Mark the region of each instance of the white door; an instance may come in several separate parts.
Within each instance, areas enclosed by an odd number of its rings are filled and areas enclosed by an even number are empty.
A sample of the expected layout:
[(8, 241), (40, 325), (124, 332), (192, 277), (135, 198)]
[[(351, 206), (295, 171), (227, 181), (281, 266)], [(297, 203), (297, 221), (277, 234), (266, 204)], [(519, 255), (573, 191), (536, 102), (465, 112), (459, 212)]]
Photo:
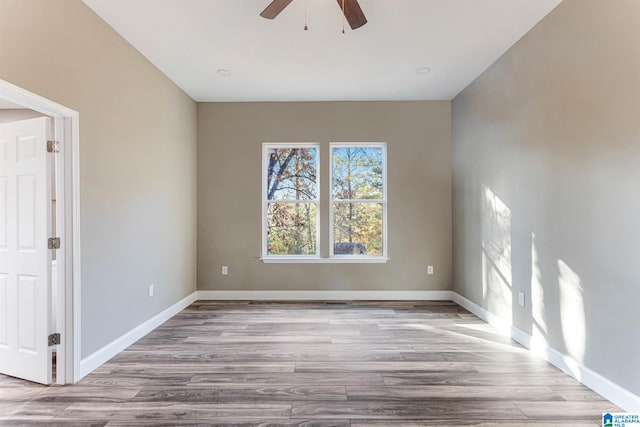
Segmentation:
[(43, 117), (35, 119), (0, 124), (0, 373), (44, 384), (51, 384), (51, 354), (48, 345), (51, 299), (51, 271), (52, 251), (48, 249), (51, 226), (51, 167), (47, 151), (47, 142), (51, 133), (51, 119)]

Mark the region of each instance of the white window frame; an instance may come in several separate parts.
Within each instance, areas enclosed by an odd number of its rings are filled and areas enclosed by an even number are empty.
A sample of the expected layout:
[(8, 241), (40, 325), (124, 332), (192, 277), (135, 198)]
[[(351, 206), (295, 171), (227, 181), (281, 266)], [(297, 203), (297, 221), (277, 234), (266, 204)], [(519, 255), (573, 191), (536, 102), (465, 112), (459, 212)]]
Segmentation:
[[(263, 148), (261, 157), (262, 165), (262, 250), (262, 258), (263, 262), (312, 262), (320, 259), (320, 193), (321, 189), (320, 162), (320, 143), (271, 143), (263, 143)], [(275, 148), (291, 149), (298, 148), (314, 148), (316, 151), (316, 198), (307, 200), (267, 200), (267, 155), (269, 151)], [(272, 255), (268, 254), (268, 239), (267, 235), (268, 229), (268, 204), (271, 203), (312, 203), (316, 205), (316, 254), (312, 255), (296, 255), (292, 254), (284, 255)]]
[[(387, 216), (387, 202), (388, 196), (387, 175), (387, 146), (386, 142), (351, 143), (349, 142), (332, 142), (329, 146), (329, 215), (330, 219), (329, 224), (329, 240), (330, 260), (337, 262), (388, 262)], [(346, 148), (348, 147), (359, 148), (380, 148), (382, 152), (383, 186), (382, 199), (368, 199), (365, 201), (361, 199), (348, 200), (340, 199), (334, 199), (333, 192), (333, 148)], [(382, 222), (382, 235), (383, 251), (382, 255), (375, 256), (363, 255), (334, 255), (334, 211), (333, 207), (335, 203), (352, 203), (350, 202), (363, 203), (378, 203), (382, 204), (383, 215)]]

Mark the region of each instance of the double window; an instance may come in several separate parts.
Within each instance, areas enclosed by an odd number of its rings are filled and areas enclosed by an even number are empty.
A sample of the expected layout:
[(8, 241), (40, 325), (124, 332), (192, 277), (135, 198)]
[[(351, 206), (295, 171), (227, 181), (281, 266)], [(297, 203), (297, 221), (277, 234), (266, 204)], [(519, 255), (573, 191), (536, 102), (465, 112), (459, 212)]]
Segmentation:
[[(386, 146), (382, 143), (363, 144), (357, 143), (332, 143), (329, 147), (329, 190), (327, 199), (329, 223), (329, 260), (375, 261), (386, 260)], [(263, 260), (278, 260), (287, 261), (302, 260), (322, 262), (320, 246), (321, 227), (320, 164), (320, 144), (263, 144)]]

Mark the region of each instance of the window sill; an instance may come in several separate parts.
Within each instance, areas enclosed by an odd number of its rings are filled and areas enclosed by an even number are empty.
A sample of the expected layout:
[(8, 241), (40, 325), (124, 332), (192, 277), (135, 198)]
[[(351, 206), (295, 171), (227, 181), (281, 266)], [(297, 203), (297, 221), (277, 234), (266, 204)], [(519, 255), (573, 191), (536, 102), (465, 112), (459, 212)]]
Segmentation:
[(338, 263), (357, 263), (361, 264), (370, 263), (387, 263), (390, 259), (387, 257), (332, 257), (328, 258), (314, 257), (296, 257), (278, 256), (276, 257), (261, 257), (260, 260), (264, 263)]

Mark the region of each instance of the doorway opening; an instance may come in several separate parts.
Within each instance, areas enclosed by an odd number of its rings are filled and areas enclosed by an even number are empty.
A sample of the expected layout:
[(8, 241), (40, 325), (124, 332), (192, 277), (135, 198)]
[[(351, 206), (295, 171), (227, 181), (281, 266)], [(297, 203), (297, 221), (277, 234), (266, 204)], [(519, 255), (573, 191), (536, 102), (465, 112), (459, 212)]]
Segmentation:
[(0, 228), (6, 231), (0, 234), (0, 270), (0, 290), (0, 312), (6, 312), (0, 319), (0, 373), (46, 384), (70, 384), (80, 379), (80, 254), (79, 199), (79, 116), (77, 112), (0, 79), (0, 132), (0, 164)]

